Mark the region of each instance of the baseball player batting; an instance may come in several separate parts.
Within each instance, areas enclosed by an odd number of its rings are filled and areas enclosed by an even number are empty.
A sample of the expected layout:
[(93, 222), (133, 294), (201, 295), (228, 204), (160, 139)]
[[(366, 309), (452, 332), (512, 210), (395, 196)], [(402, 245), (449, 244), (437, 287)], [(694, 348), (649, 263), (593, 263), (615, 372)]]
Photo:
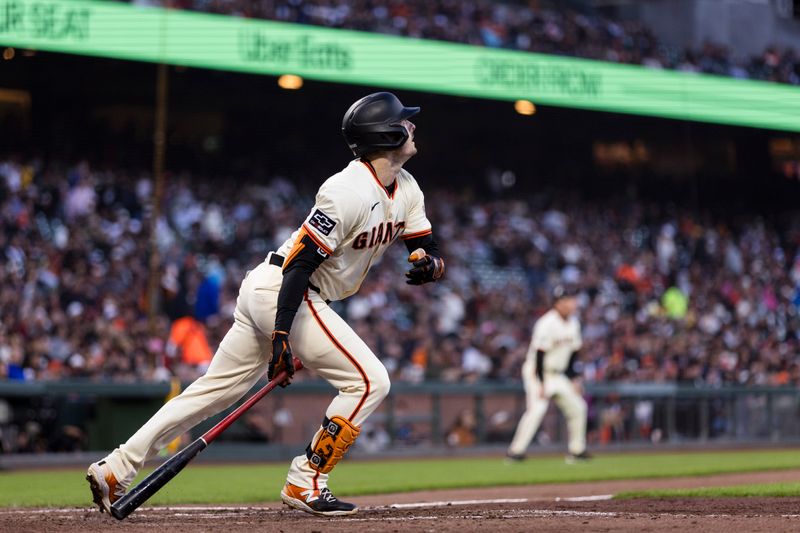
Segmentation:
[(581, 394), (581, 385), (574, 368), (578, 353), (582, 345), (579, 320), (575, 316), (577, 301), (574, 291), (558, 285), (553, 291), (553, 307), (536, 322), (522, 372), (527, 402), (527, 407), (519, 422), (516, 432), (508, 450), (507, 457), (513, 461), (523, 461), (528, 446), (536, 433), (547, 410), (550, 398), (554, 398), (566, 418), (569, 440), (567, 462), (586, 460), (592, 456), (586, 451), (586, 428), (587, 406)]
[(321, 185), (313, 208), (298, 230), (243, 279), (234, 314), (234, 323), (222, 341), (205, 375), (163, 406), (142, 428), (105, 458), (90, 465), (87, 475), (94, 499), (102, 511), (110, 512), (110, 506), (123, 495), (143, 463), (169, 442), (202, 421), (228, 407), (246, 393), (267, 369), (269, 379), (286, 370), (285, 386), (292, 382), (294, 356), (338, 389), (307, 449), (292, 461), (281, 497), (288, 506), (320, 516), (352, 515), (358, 508), (335, 497), (328, 488), (328, 476), (357, 438), (362, 424), (388, 394), (390, 386), (387, 370), (373, 352), (328, 304), (356, 293), (370, 268), (398, 237), (404, 241), (410, 253), (407, 284), (418, 285), (439, 280), (446, 270), (425, 211), (423, 194), (414, 177), (401, 167), (417, 152), (414, 137), (415, 125), (408, 119), (420, 111), (418, 107), (406, 107), (391, 93), (379, 92), (356, 101), (345, 113), (341, 130), (356, 159)]

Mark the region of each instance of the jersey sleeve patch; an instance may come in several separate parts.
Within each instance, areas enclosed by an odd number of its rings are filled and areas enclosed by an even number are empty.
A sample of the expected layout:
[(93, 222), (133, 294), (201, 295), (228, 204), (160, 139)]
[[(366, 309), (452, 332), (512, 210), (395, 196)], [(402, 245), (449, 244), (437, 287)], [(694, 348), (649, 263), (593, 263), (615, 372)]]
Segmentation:
[(329, 236), (337, 223), (319, 209), (316, 209), (309, 219), (308, 224), (325, 236)]

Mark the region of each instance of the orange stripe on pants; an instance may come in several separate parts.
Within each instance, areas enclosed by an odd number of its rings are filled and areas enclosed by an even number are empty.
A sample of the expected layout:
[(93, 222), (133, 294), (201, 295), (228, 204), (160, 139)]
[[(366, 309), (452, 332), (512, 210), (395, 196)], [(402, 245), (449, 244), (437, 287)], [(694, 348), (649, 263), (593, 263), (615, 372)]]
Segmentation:
[(350, 362), (354, 365), (364, 381), (366, 387), (361, 399), (354, 410), (348, 418), (351, 422), (361, 409), (363, 405), (370, 393), (370, 383), (366, 373), (356, 360), (335, 337), (326, 326), (318, 314), (308, 296), (308, 291), (307, 289), (304, 298), (313, 316), (327, 336), (334, 344), (341, 353), (345, 355)]

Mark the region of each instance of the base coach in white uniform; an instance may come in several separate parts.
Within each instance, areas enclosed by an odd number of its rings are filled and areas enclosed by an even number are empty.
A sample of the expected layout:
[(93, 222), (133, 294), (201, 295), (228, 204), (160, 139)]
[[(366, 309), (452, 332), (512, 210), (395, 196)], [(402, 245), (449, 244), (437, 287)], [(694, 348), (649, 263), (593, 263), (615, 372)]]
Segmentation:
[(328, 475), (357, 438), (362, 424), (388, 394), (390, 386), (387, 370), (373, 352), (328, 304), (356, 293), (369, 270), (395, 240), (402, 239), (408, 248), (412, 267), (406, 274), (408, 284), (419, 285), (441, 279), (445, 268), (425, 212), (424, 197), (415, 179), (401, 166), (417, 152), (414, 137), (415, 126), (409, 120), (420, 108), (406, 107), (390, 92), (370, 94), (354, 103), (346, 113), (341, 127), (346, 141), (357, 158), (322, 184), (309, 215), (294, 234), (243, 279), (232, 323), (205, 375), (161, 408), (138, 432), (104, 459), (91, 465), (87, 474), (95, 503), (108, 513), (112, 503), (122, 496), (143, 463), (169, 442), (203, 420), (227, 408), (244, 395), (268, 369), (269, 379), (283, 370), (291, 374), (283, 386), (290, 384), (294, 355), (340, 391), (325, 412), (320, 429), (312, 436), (307, 449), (293, 460), (280, 497), (287, 505), (313, 514), (331, 516), (356, 513), (357, 506), (338, 500), (327, 487)]
[(582, 396), (582, 386), (574, 367), (582, 344), (579, 320), (574, 316), (577, 309), (577, 301), (574, 291), (558, 285), (553, 291), (553, 307), (536, 322), (528, 352), (522, 368), (522, 373), (526, 394), (527, 408), (520, 420), (507, 454), (510, 460), (522, 460), (531, 441), (535, 435), (547, 410), (550, 398), (554, 399), (566, 418), (568, 433), (568, 462), (590, 459), (590, 455), (586, 451), (586, 437), (587, 405)]

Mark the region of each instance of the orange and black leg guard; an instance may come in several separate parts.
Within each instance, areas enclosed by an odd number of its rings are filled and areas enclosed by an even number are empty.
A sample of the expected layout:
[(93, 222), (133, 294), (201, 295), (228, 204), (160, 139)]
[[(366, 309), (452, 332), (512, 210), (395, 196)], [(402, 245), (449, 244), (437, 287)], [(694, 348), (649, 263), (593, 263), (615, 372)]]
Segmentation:
[(312, 443), (307, 447), (306, 454), (310, 467), (323, 474), (328, 474), (343, 457), (355, 441), (360, 432), (360, 428), (341, 416), (335, 416), (329, 419), (325, 417), (322, 427)]

